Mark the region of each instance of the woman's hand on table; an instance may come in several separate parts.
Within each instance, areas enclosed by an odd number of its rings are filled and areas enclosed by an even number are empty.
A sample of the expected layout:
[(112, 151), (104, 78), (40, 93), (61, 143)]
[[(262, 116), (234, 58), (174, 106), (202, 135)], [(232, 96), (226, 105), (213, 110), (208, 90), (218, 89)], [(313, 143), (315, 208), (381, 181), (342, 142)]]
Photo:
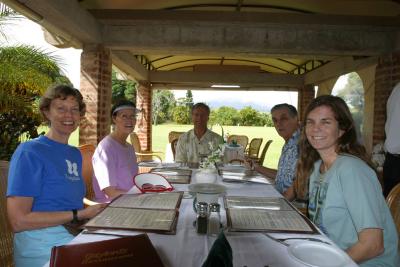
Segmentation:
[(79, 210), (77, 215), (78, 215), (79, 220), (92, 218), (102, 211), (108, 204), (106, 203), (100, 203), (102, 204), (98, 204), (86, 207), (85, 209)]

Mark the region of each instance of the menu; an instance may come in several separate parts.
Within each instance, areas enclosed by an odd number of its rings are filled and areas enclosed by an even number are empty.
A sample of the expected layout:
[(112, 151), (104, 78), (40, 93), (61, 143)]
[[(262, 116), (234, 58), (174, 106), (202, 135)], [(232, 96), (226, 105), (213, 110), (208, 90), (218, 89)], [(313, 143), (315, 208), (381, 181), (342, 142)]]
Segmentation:
[(264, 176), (253, 170), (249, 170), (244, 168), (242, 169), (220, 170), (219, 171), (221, 177), (224, 182), (250, 182), (257, 183), (270, 184), (274, 184), (274, 180), (270, 178)]
[(167, 193), (124, 194), (115, 199), (100, 213), (85, 224), (85, 228), (92, 229), (115, 229), (134, 230), (156, 232), (174, 234), (176, 230), (176, 226), (179, 212), (179, 208), (182, 198), (184, 192), (169, 192)]
[(189, 184), (190, 182), (191, 177), (192, 173), (192, 170), (188, 169), (170, 168), (154, 168), (149, 172), (159, 174), (163, 176), (171, 183), (185, 184)]
[(277, 232), (310, 233), (317, 233), (316, 229), (310, 221), (299, 212), (284, 198), (258, 197), (226, 196), (224, 198), (225, 207), (227, 212), (227, 218), (229, 231), (254, 231)]

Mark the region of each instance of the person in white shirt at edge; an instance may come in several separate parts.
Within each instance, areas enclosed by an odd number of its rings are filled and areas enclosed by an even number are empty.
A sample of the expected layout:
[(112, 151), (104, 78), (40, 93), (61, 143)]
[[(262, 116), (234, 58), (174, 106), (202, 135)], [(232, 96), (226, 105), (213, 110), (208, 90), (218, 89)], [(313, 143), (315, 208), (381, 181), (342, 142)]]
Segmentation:
[(258, 172), (267, 176), (275, 179), (276, 189), (286, 197), (292, 200), (293, 199), (291, 191), (294, 189), (292, 185), (296, 172), (296, 166), (299, 154), (298, 147), (298, 142), (300, 134), (300, 130), (297, 112), (296, 108), (290, 104), (282, 103), (274, 106), (271, 110), (272, 119), (276, 130), (278, 133), (285, 141), (278, 164), (278, 170), (262, 166), (262, 163), (259, 164), (249, 161), (250, 165)]
[(383, 168), (384, 196), (386, 197), (394, 186), (400, 182), (400, 115), (400, 83), (397, 83), (388, 99), (387, 104), (387, 117), (385, 127), (386, 138), (384, 146), (386, 152), (384, 165)]
[(207, 128), (207, 124), (209, 119), (210, 112), (210, 108), (206, 104), (202, 103), (197, 103), (192, 107), (191, 114), (193, 124), (194, 128), (185, 133), (181, 135), (177, 143), (176, 150), (175, 162), (179, 162), (192, 164), (196, 165), (200, 162), (201, 158), (205, 156), (210, 155), (212, 151), (211, 150), (210, 143), (215, 150), (222, 141), (222, 137)]

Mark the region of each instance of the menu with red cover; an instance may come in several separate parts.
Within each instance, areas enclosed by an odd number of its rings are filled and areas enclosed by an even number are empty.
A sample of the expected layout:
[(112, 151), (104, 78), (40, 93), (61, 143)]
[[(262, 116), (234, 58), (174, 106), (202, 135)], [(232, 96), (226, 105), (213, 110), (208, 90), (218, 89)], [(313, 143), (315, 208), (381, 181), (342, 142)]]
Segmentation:
[(129, 267), (133, 266), (138, 267), (145, 267), (149, 266), (160, 267), (164, 266), (157, 252), (146, 234), (140, 234), (140, 235), (125, 237), (114, 239), (87, 243), (57, 246), (52, 248), (50, 260), (50, 267), (106, 267), (112, 266), (125, 267)]

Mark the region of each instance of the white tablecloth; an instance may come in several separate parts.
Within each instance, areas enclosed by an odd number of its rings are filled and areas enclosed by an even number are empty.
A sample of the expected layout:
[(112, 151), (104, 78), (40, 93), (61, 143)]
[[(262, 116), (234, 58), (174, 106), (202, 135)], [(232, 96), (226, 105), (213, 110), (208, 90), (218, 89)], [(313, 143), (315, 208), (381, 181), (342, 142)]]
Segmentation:
[(245, 160), (244, 159), (244, 150), (243, 146), (240, 145), (236, 147), (232, 147), (226, 144), (225, 143), (224, 152), (224, 164), (226, 164), (230, 162), (230, 160), (237, 159)]
[[(166, 235), (150, 233), (148, 234), (152, 242), (166, 266), (177, 267), (192, 267), (201, 266), (206, 258), (215, 238), (210, 236), (197, 234), (193, 222), (195, 221), (196, 215), (192, 207), (193, 199), (188, 198), (184, 198), (181, 203), (176, 235)], [(272, 240), (261, 233), (231, 232), (227, 232), (226, 235), (233, 251), (233, 260), (234, 266), (261, 267), (265, 266), (286, 267), (306, 266), (289, 255), (287, 247), (277, 242)], [(223, 183), (228, 188), (227, 195), (258, 196), (266, 196), (277, 197), (281, 196), (272, 185), (255, 184)], [(71, 244), (95, 241), (115, 238), (115, 237), (104, 235), (98, 235), (80, 234), (71, 243)], [(281, 234), (277, 233), (272, 235), (276, 237), (296, 236), (300, 237), (311, 236), (303, 234)], [(183, 191), (187, 191), (187, 185), (174, 185), (177, 190)], [(221, 208), (221, 217), (224, 224), (226, 226), (225, 210)], [(329, 241), (328, 238), (322, 235), (312, 236)], [(346, 267), (357, 266), (354, 262), (350, 262)], [(218, 200), (223, 208), (222, 197)], [(134, 236), (138, 232), (129, 232)], [(299, 241), (286, 241), (289, 243)]]

